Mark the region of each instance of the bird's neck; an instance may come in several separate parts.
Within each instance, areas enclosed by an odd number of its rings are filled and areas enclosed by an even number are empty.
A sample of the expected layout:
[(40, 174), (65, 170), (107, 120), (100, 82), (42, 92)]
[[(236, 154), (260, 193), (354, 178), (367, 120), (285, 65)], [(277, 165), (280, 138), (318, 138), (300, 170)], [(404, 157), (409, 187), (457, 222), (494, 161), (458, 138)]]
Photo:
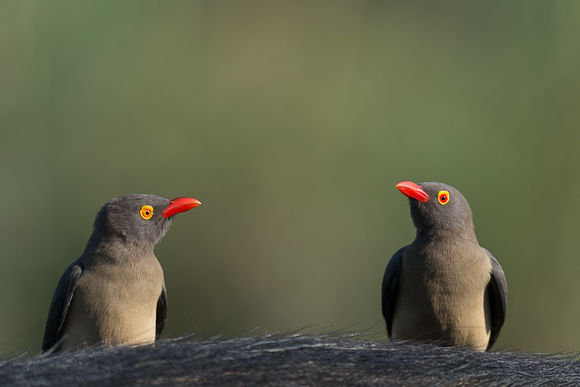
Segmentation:
[(109, 259), (116, 261), (123, 261), (141, 257), (148, 255), (153, 254), (154, 245), (150, 243), (146, 243), (138, 240), (130, 240), (117, 236), (105, 236), (93, 234), (89, 240), (83, 254), (85, 256), (92, 256), (109, 257)]
[(449, 228), (438, 226), (430, 226), (426, 227), (417, 228), (416, 239), (418, 241), (437, 241), (451, 239), (463, 239), (468, 241), (477, 242), (477, 239), (473, 227), (457, 227)]

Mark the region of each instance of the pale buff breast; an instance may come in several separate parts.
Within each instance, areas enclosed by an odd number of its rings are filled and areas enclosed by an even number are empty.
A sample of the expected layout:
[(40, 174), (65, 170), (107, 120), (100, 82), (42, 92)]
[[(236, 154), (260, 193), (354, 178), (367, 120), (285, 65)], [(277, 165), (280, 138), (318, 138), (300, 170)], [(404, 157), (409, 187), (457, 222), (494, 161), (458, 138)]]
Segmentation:
[(151, 343), (155, 341), (156, 316), (156, 306), (162, 290), (163, 276), (163, 271), (155, 256), (116, 265), (102, 264), (83, 271), (73, 298), (65, 324), (63, 348), (72, 349), (99, 343), (115, 345), (133, 345)]
[(489, 282), (491, 265), (482, 249), (474, 247), (472, 243), (466, 242), (462, 244), (447, 244), (444, 248), (436, 247), (419, 251), (410, 250), (405, 252), (399, 280), (397, 300), (392, 332), (394, 339), (435, 341), (445, 345), (468, 346), (478, 350), (486, 350), (489, 341), (491, 325), (489, 301), (486, 292), (486, 287)]

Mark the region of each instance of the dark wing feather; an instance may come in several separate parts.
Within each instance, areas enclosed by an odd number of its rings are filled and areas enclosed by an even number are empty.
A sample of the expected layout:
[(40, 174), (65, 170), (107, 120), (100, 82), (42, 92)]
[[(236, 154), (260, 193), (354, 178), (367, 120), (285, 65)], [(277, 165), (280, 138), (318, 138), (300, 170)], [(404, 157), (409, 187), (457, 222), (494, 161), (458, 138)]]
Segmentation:
[(156, 340), (160, 338), (161, 334), (166, 322), (167, 314), (167, 293), (165, 283), (163, 282), (162, 292), (159, 299), (158, 298), (156, 313)]
[(487, 287), (491, 310), (491, 331), (490, 338), (487, 350), (489, 350), (495, 342), (504, 323), (506, 315), (507, 295), (508, 290), (505, 275), (500, 264), (499, 263), (488, 250), (484, 249), (490, 260), (491, 266), (491, 279)]
[[(47, 351), (57, 345), (61, 337), (62, 331), (73, 296), (75, 289), (82, 274), (82, 269), (78, 264), (72, 263), (67, 269), (61, 277), (58, 284), (52, 299), (46, 324), (42, 347), (43, 352)], [(58, 348), (53, 349), (58, 350)]]
[(402, 266), (403, 254), (404, 250), (408, 247), (404, 247), (400, 249), (393, 255), (388, 264), (383, 278), (382, 287), (382, 312), (386, 322), (388, 336), (391, 337), (392, 333), (392, 322), (395, 311), (398, 287), (398, 280), (400, 271)]

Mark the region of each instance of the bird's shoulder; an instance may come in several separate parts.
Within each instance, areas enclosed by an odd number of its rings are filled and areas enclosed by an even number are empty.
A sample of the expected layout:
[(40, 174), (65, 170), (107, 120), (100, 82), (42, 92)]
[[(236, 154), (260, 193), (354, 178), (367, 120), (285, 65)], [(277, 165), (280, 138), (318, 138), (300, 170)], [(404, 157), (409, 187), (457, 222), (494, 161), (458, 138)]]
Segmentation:
[(83, 270), (82, 266), (78, 260), (76, 260), (68, 266), (62, 275), (57, 285), (57, 287), (53, 295), (46, 324), (42, 347), (43, 352), (51, 349), (55, 349), (61, 336), (62, 331), (74, 294), (76, 288), (82, 276)]
[(486, 258), (489, 262), (490, 266), (490, 273), (492, 277), (492, 280), (496, 282), (498, 287), (501, 291), (503, 293), (507, 294), (507, 283), (506, 279), (505, 274), (501, 265), (497, 259), (492, 255), (490, 251), (482, 247), (482, 250)]
[(399, 275), (402, 269), (404, 252), (408, 249), (408, 246), (404, 246), (395, 252), (389, 261), (384, 274), (382, 284), (382, 312), (387, 325), (387, 332), (390, 338), (391, 337), (392, 331), (392, 323), (396, 305), (396, 301), (398, 290)]
[(507, 282), (504, 272), (498, 260), (486, 249), (482, 248), (490, 265), (490, 279), (487, 288), (489, 296), (491, 311), (491, 333), (489, 343), (487, 349), (491, 348), (495, 342), (505, 321), (506, 315), (508, 293)]

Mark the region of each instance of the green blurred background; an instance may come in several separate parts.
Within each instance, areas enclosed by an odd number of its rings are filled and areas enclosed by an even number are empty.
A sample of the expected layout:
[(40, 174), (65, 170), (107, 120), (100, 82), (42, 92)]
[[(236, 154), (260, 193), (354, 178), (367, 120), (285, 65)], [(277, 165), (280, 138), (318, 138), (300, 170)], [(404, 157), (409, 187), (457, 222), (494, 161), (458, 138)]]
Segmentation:
[(351, 2), (353, 1), (142, 1), (76, 2), (7, 1), (0, 3), (0, 252), (0, 358), (38, 353), (50, 300), (62, 271), (82, 252), (98, 208), (111, 197), (132, 193), (153, 193), (168, 197), (188, 195), (200, 199), (204, 205), (179, 217), (156, 251), (165, 271), (169, 296), (168, 337), (189, 334), (234, 336), (271, 332), (322, 332), (339, 329), (371, 330), (375, 339), (386, 339), (380, 309), (380, 285), (385, 267), (392, 253), (415, 237), (406, 199), (393, 187), (399, 180), (442, 181), (457, 186), (471, 202), (479, 240), (502, 262), (510, 288), (507, 321), (495, 349), (535, 351), (580, 351), (580, 254), (578, 247), (580, 137), (580, 1)]

